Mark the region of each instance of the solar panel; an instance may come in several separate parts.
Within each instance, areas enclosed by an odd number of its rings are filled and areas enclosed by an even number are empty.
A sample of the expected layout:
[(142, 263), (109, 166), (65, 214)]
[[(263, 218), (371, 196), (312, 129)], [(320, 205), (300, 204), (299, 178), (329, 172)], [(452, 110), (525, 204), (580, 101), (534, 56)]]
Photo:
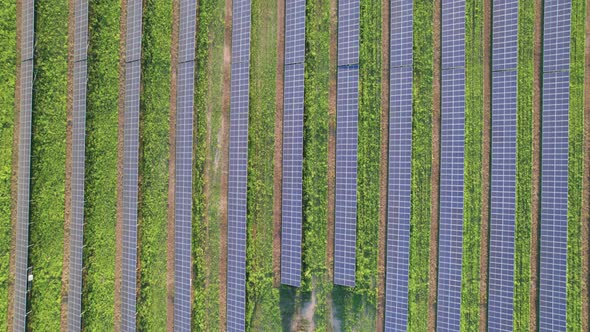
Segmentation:
[(136, 295), (137, 287), (136, 283), (137, 271), (137, 225), (138, 191), (138, 164), (139, 142), (139, 108), (141, 64), (142, 12), (142, 0), (128, 0), (127, 5), (127, 20), (125, 80), (124, 143), (123, 178), (123, 195), (122, 264), (121, 305), (121, 330), (126, 331), (136, 331)]
[[(15, 274), (13, 298), (13, 330), (18, 331), (26, 331), (27, 304), (28, 264), (29, 231), (30, 177), (31, 143), (32, 94), (33, 76), (33, 59), (22, 61), (20, 71), (20, 99), (19, 122), (19, 143), (17, 209), (16, 241), (15, 250)], [(32, 0), (31, 5), (28, 9), (33, 10)], [(24, 15), (32, 14), (23, 12)]]
[(21, 56), (21, 61), (29, 60), (33, 60), (34, 44), (34, 20), (35, 8), (34, 10), (35, 0), (21, 0), (21, 40), (20, 44)]
[(513, 331), (514, 274), (514, 267), (516, 183), (516, 149), (517, 103), (517, 73), (515, 69), (508, 71), (492, 72), (492, 137), (490, 219), (488, 305), (488, 329), (496, 331)]
[(72, 151), (71, 196), (70, 246), (69, 263), (68, 314), (68, 329), (74, 331), (81, 330), (81, 318), (83, 250), (84, 206), (85, 147), (85, 137), (87, 66), (88, 4), (87, 0), (77, 0), (75, 4), (75, 35), (74, 42), (73, 97), (72, 128)]
[(464, 67), (465, 53), (465, 0), (442, 0), (442, 65), (441, 69), (448, 69)]
[(438, 290), (437, 307), (437, 330), (457, 331), (460, 327), (461, 288), (462, 256), (463, 203), (464, 175), (464, 142), (465, 76), (464, 68), (442, 70), (441, 137), (440, 190), (439, 234)]
[(305, 27), (306, 5), (305, 0), (295, 0), (291, 1), (286, 1), (285, 18), (285, 65), (299, 63), (303, 63), (305, 55)]
[(390, 68), (393, 68), (412, 65), (413, 55), (413, 2), (408, 0), (390, 0), (391, 13), (390, 18)]
[(299, 287), (301, 282), (301, 252), (302, 230), (302, 177), (303, 155), (304, 85), (304, 63), (285, 65), (284, 96), (283, 144), (282, 211), (281, 272), (281, 283), (292, 286)]
[(513, 325), (515, 225), (516, 184), (517, 79), (517, 44), (518, 22), (518, 0), (501, 0), (493, 3), (492, 88), (492, 141), (491, 172), (490, 223), (488, 282), (488, 329), (496, 331), (513, 331)]
[(338, 66), (341, 66), (355, 64), (359, 62), (359, 37), (360, 5), (360, 0), (340, 0), (338, 3)]
[(192, 261), (191, 237), (192, 233), (192, 174), (193, 140), (194, 83), (194, 70), (196, 14), (196, 0), (181, 0), (180, 5), (179, 44), (179, 52), (177, 72), (177, 96), (175, 169), (175, 265), (174, 282), (175, 286), (174, 297), (174, 330), (189, 331), (191, 327)]
[(251, 11), (251, 4), (250, 0), (237, 0), (233, 2), (232, 25), (232, 63), (243, 63), (241, 62), (249, 63), (250, 55), (250, 35), (251, 25), (250, 21)]
[(335, 241), (334, 264), (334, 284), (353, 287), (355, 283), (356, 236), (357, 184), (357, 157), (358, 135), (358, 65), (338, 66), (337, 89), (337, 122), (336, 145), (336, 182), (335, 205)]
[(570, 37), (571, 15), (571, 0), (548, 0), (544, 1), (543, 36), (543, 72), (569, 70)]
[[(408, 289), (410, 238), (411, 190), (412, 121), (412, 91), (413, 69), (411, 65), (402, 67), (391, 68), (390, 75), (389, 145), (388, 168), (387, 243), (385, 293), (385, 331), (407, 330), (408, 314)], [(392, 1), (392, 9), (397, 7), (401, 1)], [(411, 8), (413, 2), (406, 0), (402, 0)], [(404, 58), (396, 61), (391, 57), (391, 61), (411, 62)], [(391, 48), (396, 48), (399, 43), (391, 44)], [(408, 56), (412, 57), (411, 50)], [(411, 33), (407, 38), (412, 38)], [(396, 15), (392, 10), (392, 16)], [(404, 39), (402, 43), (408, 43)], [(412, 24), (411, 19), (408, 24)]]

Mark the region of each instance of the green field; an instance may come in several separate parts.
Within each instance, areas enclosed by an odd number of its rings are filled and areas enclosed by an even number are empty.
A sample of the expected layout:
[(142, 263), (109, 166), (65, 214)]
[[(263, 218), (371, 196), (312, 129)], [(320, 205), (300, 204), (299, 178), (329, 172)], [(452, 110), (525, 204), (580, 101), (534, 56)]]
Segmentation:
[(33, 104), (31, 178), (30, 237), (29, 263), (33, 268), (34, 281), (31, 289), (30, 314), (28, 318), (28, 327), (33, 330), (59, 330), (60, 323), (63, 255), (64, 255), (64, 224), (66, 157), (66, 109), (67, 87), (67, 38), (68, 32), (67, 19), (56, 20), (55, 17), (68, 18), (68, 2), (64, 0), (57, 1), (37, 1), (35, 5), (36, 17), (35, 77), (33, 87)]
[(85, 269), (83, 288), (83, 299), (84, 315), (82, 321), (85, 331), (99, 330), (99, 326), (114, 327), (115, 252), (116, 248), (115, 237), (117, 194), (117, 148), (118, 116), (119, 45), (120, 41), (119, 23), (121, 14), (120, 0), (110, 0), (97, 2), (89, 2), (88, 90), (87, 97), (86, 134), (86, 167), (84, 256), (83, 260)]
[[(0, 9), (0, 49), (4, 50), (0, 54), (0, 80), (4, 85), (0, 92), (0, 299), (8, 299), (9, 275), (9, 261), (11, 241), (11, 182), (12, 170), (13, 138), (15, 119), (15, 93), (16, 67), (16, 3), (11, 2)], [(5, 331), (7, 327), (7, 311), (8, 301), (2, 300), (0, 304), (0, 330)]]

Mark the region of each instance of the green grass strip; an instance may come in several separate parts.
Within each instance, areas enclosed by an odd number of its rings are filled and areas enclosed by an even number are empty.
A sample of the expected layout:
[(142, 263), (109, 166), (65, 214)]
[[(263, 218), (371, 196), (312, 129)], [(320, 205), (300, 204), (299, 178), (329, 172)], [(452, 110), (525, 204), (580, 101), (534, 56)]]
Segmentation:
[(517, 121), (517, 162), (516, 185), (516, 216), (515, 239), (515, 272), (514, 301), (514, 331), (529, 331), (530, 308), (531, 265), (530, 258), (531, 233), (532, 165), (532, 133), (533, 111), (533, 56), (534, 20), (535, 12), (533, 0), (520, 0), (518, 18), (518, 71), (517, 102), (518, 106)]
[(326, 331), (331, 323), (331, 316), (329, 312), (327, 298), (332, 288), (332, 281), (328, 278), (326, 262), (327, 212), (328, 197), (327, 192), (327, 181), (329, 101), (330, 60), (329, 56), (330, 38), (330, 0), (311, 0), (306, 3), (307, 8), (306, 19), (306, 35), (307, 45), (305, 67), (305, 92), (303, 181), (303, 213), (304, 217), (303, 230), (302, 255), (303, 267), (302, 288), (308, 292), (315, 288), (316, 294), (316, 307), (314, 315), (314, 327), (316, 331)]
[(36, 20), (35, 79), (33, 87), (33, 132), (32, 136), (30, 242), (31, 246), (29, 252), (30, 264), (33, 268), (34, 279), (31, 290), (30, 305), (31, 313), (28, 317), (28, 329), (35, 330), (58, 331), (60, 327), (62, 272), (64, 236), (66, 138), (67, 58), (68, 47), (67, 43), (68, 29), (68, 1), (36, 1)]
[(570, 93), (569, 124), (569, 157), (568, 190), (568, 240), (567, 263), (567, 305), (566, 314), (568, 331), (581, 331), (582, 298), (581, 294), (582, 262), (581, 244), (582, 224), (581, 216), (583, 167), (584, 155), (583, 151), (584, 133), (584, 94), (585, 36), (585, 28), (586, 0), (572, 0), (571, 29)]
[[(204, 0), (199, 3), (199, 9), (197, 21), (198, 26), (196, 63), (198, 75), (196, 79), (195, 99), (196, 103), (196, 142), (195, 157), (196, 171), (194, 175), (193, 249), (195, 278), (194, 280), (195, 296), (193, 312), (193, 329), (201, 331), (224, 330), (220, 325), (219, 309), (220, 283), (219, 276), (221, 219), (219, 202), (221, 198), (221, 180), (222, 176), (219, 157), (221, 145), (220, 136), (222, 113), (224, 37), (224, 1)], [(208, 186), (208, 198), (204, 192), (205, 180)], [(206, 200), (209, 204), (205, 205)]]
[(0, 10), (0, 81), (4, 84), (0, 92), (0, 300), (0, 330), (5, 331), (7, 327), (8, 291), (9, 263), (11, 239), (11, 188), (12, 162), (15, 109), (16, 52), (16, 2), (7, 2)]
[(411, 234), (410, 239), (409, 293), (408, 331), (427, 331), (429, 257), (430, 253), (429, 246), (430, 241), (431, 195), (432, 138), (433, 80), (433, 15), (434, 5), (433, 1), (427, 1), (415, 0), (414, 5), (414, 22), (413, 31), (414, 35), (413, 58), (414, 67), (413, 90), (412, 166), (412, 194), (411, 201), (412, 211), (410, 223)]
[(375, 330), (377, 265), (379, 233), (379, 202), (380, 192), (379, 187), (381, 112), (381, 1), (361, 0), (360, 5), (360, 28), (358, 133), (357, 223), (356, 262), (356, 284), (353, 289), (338, 287), (334, 294), (334, 299), (341, 322), (343, 331), (362, 330)]
[(274, 160), (274, 131), (276, 90), (277, 42), (277, 2), (270, 0), (253, 0), (252, 5), (252, 17), (251, 58), (248, 168), (248, 187), (247, 191), (248, 205), (247, 253), (246, 322), (248, 331), (280, 331), (281, 323), (279, 304), (279, 291), (273, 287), (273, 186)]
[(83, 285), (83, 300), (84, 316), (82, 322), (86, 331), (96, 331), (104, 327), (114, 327), (114, 284), (116, 243), (115, 243), (117, 180), (118, 92), (119, 69), (118, 71), (120, 33), (119, 29), (120, 15), (120, 0), (89, 2), (88, 92), (87, 96), (86, 143), (86, 168), (84, 256), (84, 267), (86, 272)]
[(477, 331), (479, 327), (480, 254), (481, 243), (482, 201), (482, 179), (483, 115), (483, 3), (479, 1), (466, 1), (466, 50), (465, 121), (465, 171), (463, 241), (461, 313), (461, 331)]
[(172, 8), (172, 0), (148, 0), (145, 5), (144, 16), (142, 75), (143, 90), (141, 98), (140, 143), (140, 173), (139, 242), (140, 276), (138, 288), (140, 288), (137, 306), (137, 322), (139, 330), (160, 331), (166, 330), (167, 292), (167, 251), (164, 246), (167, 242), (167, 208), (168, 186), (169, 136), (170, 83)]

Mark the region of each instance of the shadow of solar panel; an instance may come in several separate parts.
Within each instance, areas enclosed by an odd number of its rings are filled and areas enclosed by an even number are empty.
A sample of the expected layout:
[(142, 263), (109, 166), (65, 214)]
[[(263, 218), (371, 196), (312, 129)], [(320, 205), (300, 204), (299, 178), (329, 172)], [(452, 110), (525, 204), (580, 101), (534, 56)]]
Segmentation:
[[(413, 74), (411, 66), (392, 68), (390, 74), (389, 149), (388, 165), (387, 242), (385, 293), (385, 331), (402, 331), (407, 329), (408, 309), (408, 291), (410, 228), (411, 194), (411, 165), (412, 143), (412, 84)], [(403, 62), (409, 62), (405, 58)], [(392, 44), (392, 48), (397, 46)]]
[(284, 96), (283, 143), (282, 210), (281, 255), (281, 283), (292, 286), (299, 287), (301, 282), (301, 250), (302, 228), (302, 175), (303, 157), (304, 75), (304, 63), (285, 65)]
[[(17, 200), (17, 220), (16, 231), (14, 285), (13, 298), (13, 331), (26, 331), (27, 302), (28, 258), (29, 236), (29, 220), (30, 188), (31, 140), (32, 98), (33, 72), (33, 59), (22, 61), (20, 69), (20, 105), (19, 116), (18, 177)], [(32, 4), (28, 9), (33, 10)], [(33, 14), (23, 12), (24, 15)], [(27, 43), (23, 39), (22, 43)]]
[(540, 253), (539, 319), (539, 330), (544, 331), (566, 331), (566, 284), (567, 250), (568, 160), (568, 124), (569, 102), (569, 71), (545, 73), (543, 79), (542, 161), (541, 180), (541, 228)]
[(338, 66), (343, 66), (359, 63), (359, 38), (360, 4), (360, 0), (342, 0), (338, 2)]
[(465, 132), (464, 128), (465, 92), (465, 74), (463, 68), (442, 71), (441, 136), (440, 189), (439, 232), (439, 256), (438, 279), (437, 316), (437, 329), (444, 331), (457, 331), (460, 327), (461, 288), (462, 256), (463, 203), (464, 175), (464, 156)]
[(336, 145), (336, 182), (335, 205), (335, 240), (334, 263), (334, 284), (352, 287), (355, 285), (356, 237), (357, 187), (357, 157), (358, 135), (358, 65), (338, 67), (337, 90), (337, 122)]

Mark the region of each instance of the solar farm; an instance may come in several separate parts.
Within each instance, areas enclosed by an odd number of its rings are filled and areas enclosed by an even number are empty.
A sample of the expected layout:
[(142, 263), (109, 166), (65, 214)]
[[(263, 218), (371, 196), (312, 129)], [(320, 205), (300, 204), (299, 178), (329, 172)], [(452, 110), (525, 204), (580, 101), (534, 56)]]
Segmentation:
[(0, 331), (586, 331), (590, 329), (590, 28), (590, 0), (438, 0), (431, 2), (407, 0), (155, 0), (23, 0), (0, 5), (0, 78), (5, 84), (0, 93)]

